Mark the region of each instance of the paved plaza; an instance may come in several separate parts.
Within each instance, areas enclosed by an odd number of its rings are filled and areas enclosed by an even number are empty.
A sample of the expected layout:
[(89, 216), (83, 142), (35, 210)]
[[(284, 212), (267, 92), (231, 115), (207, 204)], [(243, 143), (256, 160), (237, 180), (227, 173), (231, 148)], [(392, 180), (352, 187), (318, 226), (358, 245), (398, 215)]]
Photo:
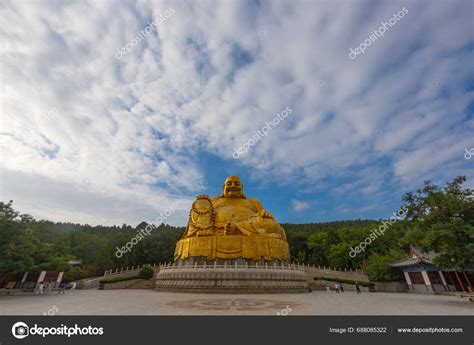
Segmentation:
[(277, 315), (277, 313), (292, 315), (474, 315), (474, 304), (453, 296), (442, 296), (400, 293), (363, 293), (359, 295), (353, 292), (338, 293), (322, 291), (298, 294), (242, 294), (236, 295), (218, 294), (169, 293), (150, 290), (85, 290), (67, 291), (65, 295), (52, 294), (40, 296), (28, 295), (0, 297), (0, 315), (132, 315)]

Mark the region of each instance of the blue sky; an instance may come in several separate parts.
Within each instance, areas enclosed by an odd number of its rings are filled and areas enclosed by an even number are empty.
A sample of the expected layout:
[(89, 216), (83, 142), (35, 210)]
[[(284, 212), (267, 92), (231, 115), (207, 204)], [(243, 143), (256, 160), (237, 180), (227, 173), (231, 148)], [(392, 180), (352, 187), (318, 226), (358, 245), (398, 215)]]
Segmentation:
[[(466, 175), (471, 189), (474, 159), (464, 159), (465, 150), (474, 148), (473, 1), (106, 1), (65, 2), (41, 1), (2, 1), (1, 55), (0, 200), (14, 200), (17, 209), (38, 218), (94, 224), (133, 224), (153, 219), (171, 205), (177, 210), (166, 222), (185, 226), (191, 204), (197, 194), (219, 195), (226, 175), (240, 175), (247, 195), (258, 198), (282, 222), (300, 223), (389, 216), (399, 208), (402, 195), (419, 187), (426, 179), (441, 184), (459, 175)], [(293, 111), (237, 160), (231, 155), (267, 123), (288, 107)], [(161, 22), (146, 37), (129, 44), (151, 22), (162, 16)], [(397, 19), (375, 40), (369, 36), (396, 15)], [(349, 54), (368, 39), (364, 52), (351, 59)], [(116, 56), (128, 44), (129, 52)]]

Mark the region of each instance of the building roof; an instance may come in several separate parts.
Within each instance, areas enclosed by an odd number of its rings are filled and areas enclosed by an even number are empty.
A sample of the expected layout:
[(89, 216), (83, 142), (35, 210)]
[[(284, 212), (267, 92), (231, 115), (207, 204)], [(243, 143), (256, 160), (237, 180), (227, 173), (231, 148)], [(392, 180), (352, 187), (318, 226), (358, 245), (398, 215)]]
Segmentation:
[(439, 255), (433, 251), (427, 252), (423, 252), (420, 247), (410, 246), (410, 256), (413, 257), (415, 256), (416, 257), (431, 261)]
[(432, 251), (428, 252), (429, 253), (423, 252), (419, 247), (410, 246), (409, 258), (389, 264), (389, 266), (394, 267), (408, 267), (415, 266), (419, 264), (424, 264), (433, 265), (433, 260), (438, 254)]
[(404, 267), (413, 266), (418, 264), (422, 261), (420, 259), (414, 258), (410, 258), (403, 260), (399, 261), (389, 264), (389, 266), (394, 267)]

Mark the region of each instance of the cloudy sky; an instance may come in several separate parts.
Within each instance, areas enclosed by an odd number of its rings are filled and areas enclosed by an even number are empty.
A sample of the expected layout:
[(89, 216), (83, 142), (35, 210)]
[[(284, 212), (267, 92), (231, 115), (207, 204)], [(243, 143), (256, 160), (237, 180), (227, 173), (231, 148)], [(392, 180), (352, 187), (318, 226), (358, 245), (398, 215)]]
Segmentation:
[[(17, 209), (38, 218), (94, 224), (136, 224), (143, 220), (152, 220), (171, 206), (177, 210), (166, 222), (184, 226), (191, 203), (197, 194), (219, 195), (226, 175), (240, 175), (247, 195), (258, 198), (282, 222), (316, 222), (342, 219), (386, 217), (398, 209), (403, 193), (417, 188), (427, 178), (442, 184), (458, 175), (466, 175), (472, 187), (474, 158), (464, 159), (465, 150), (474, 148), (473, 1), (228, 1), (17, 1), (0, 0), (1, 60), (0, 201), (14, 200)], [(293, 111), (237, 160), (232, 154), (287, 107)], [(374, 40), (369, 36), (406, 7), (406, 13)], [(370, 43), (360, 55), (349, 57), (350, 51), (369, 39)]]

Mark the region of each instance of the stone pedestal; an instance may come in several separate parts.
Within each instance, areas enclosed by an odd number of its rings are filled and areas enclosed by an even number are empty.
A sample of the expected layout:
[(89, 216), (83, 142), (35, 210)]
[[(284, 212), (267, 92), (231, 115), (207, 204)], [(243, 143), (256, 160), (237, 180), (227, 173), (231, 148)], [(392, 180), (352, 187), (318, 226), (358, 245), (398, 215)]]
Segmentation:
[(161, 267), (156, 279), (155, 289), (159, 291), (206, 293), (286, 293), (309, 292), (309, 285), (305, 273), (297, 268), (272, 265), (257, 266), (227, 265), (196, 265), (167, 266)]

